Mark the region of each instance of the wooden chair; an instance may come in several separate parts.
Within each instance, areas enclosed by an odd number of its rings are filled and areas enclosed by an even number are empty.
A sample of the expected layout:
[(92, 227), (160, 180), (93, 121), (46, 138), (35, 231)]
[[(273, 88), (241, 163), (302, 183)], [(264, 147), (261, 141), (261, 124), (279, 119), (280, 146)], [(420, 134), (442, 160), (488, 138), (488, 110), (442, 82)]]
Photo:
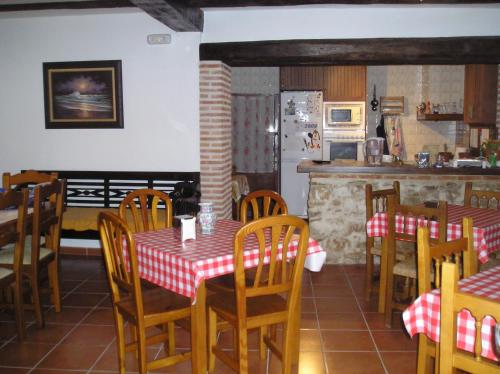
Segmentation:
[(490, 191), (472, 190), (472, 182), (466, 182), (465, 188), (464, 199), (464, 206), (473, 206), (481, 208), (487, 208), (500, 210), (500, 191)]
[[(34, 199), (31, 237), (26, 240), (23, 259), (23, 274), (29, 279), (33, 295), (33, 302), (38, 327), (44, 327), (44, 322), (40, 298), (40, 278), (42, 269), (47, 268), (52, 302), (57, 313), (61, 311), (61, 300), (59, 282), (59, 253), (63, 207), (63, 201), (65, 194), (65, 180), (55, 180), (49, 182), (37, 184), (34, 189)], [(11, 247), (0, 251), (0, 265), (12, 267), (15, 261), (15, 249)]]
[(245, 196), (241, 202), (240, 220), (243, 224), (263, 217), (274, 216), (281, 214), (287, 214), (288, 212), (287, 205), (284, 199), (277, 192), (270, 190), (258, 190), (252, 192)]
[[(387, 211), (387, 197), (390, 195), (395, 195), (397, 204), (400, 204), (400, 186), (399, 181), (393, 181), (393, 188), (374, 191), (371, 184), (366, 184), (365, 189), (366, 217), (367, 222), (377, 213)], [(365, 293), (365, 298), (369, 300), (373, 289), (374, 267), (374, 256), (381, 256), (382, 250), (380, 243), (375, 241), (375, 237), (370, 237), (366, 234), (366, 258)], [(398, 251), (396, 255), (398, 260), (404, 260), (407, 255), (402, 251)]]
[[(397, 275), (407, 278), (407, 283), (412, 279), (417, 279), (417, 268), (415, 255), (403, 261), (396, 262), (396, 247), (398, 242), (413, 243), (414, 249), (417, 242), (417, 229), (414, 234), (406, 234), (406, 232), (409, 222), (408, 217), (413, 217), (421, 220), (421, 225), (430, 226), (432, 221), (437, 221), (439, 225), (438, 239), (430, 239), (430, 243), (443, 243), (446, 241), (447, 225), (447, 203), (441, 200), (437, 208), (431, 208), (422, 206), (400, 205), (397, 204), (394, 196), (388, 196), (388, 234), (386, 238), (387, 247), (386, 250), (386, 258), (382, 257), (382, 263), (386, 263), (385, 314), (385, 324), (388, 328), (392, 326), (392, 312), (393, 308), (403, 310), (408, 306), (407, 304), (393, 301), (394, 293), (394, 276)], [(401, 214), (405, 217), (403, 231), (402, 233), (396, 233), (396, 216), (397, 212)]]
[[(234, 245), (235, 291), (231, 293), (217, 293), (208, 297), (209, 371), (213, 373), (216, 356), (233, 369), (243, 374), (248, 372), (248, 329), (258, 329), (263, 337), (259, 345), (261, 358), (265, 358), (265, 345), (282, 360), (282, 373), (290, 373), (294, 354), (298, 343), (300, 316), (299, 311), (302, 276), (308, 242), (309, 232), (307, 224), (296, 216), (281, 215), (259, 219), (245, 225), (235, 234)], [(227, 323), (235, 330), (236, 357), (232, 357), (217, 346), (216, 337), (220, 324), (219, 319)], [(246, 285), (247, 271), (244, 267), (244, 255), (245, 245), (249, 245), (259, 250), (257, 269), (252, 273), (253, 285)], [(299, 241), (295, 260), (286, 259), (291, 238), (295, 238)], [(283, 324), (282, 348), (280, 349), (276, 339), (276, 324)], [(270, 250), (270, 257), (268, 267), (264, 262), (266, 248)], [(284, 248), (281, 256), (278, 248)]]
[[(467, 278), (477, 272), (477, 254), (474, 250), (473, 245), (473, 223), (472, 218), (463, 217), (462, 229), (463, 233), (461, 239), (438, 244), (431, 246), (429, 240), (429, 231), (427, 227), (418, 228), (418, 291), (419, 295), (430, 292), (434, 288), (440, 288), (442, 281), (441, 273), (442, 265), (446, 262), (453, 262), (459, 264), (463, 278)], [(439, 357), (438, 346), (424, 334), (420, 334), (419, 339), (417, 369), (417, 374), (431, 373), (432, 358)], [(439, 372), (438, 360), (435, 360), (435, 373)]]
[(42, 173), (32, 170), (27, 170), (27, 171), (20, 173), (12, 175), (8, 172), (3, 174), (2, 179), (3, 188), (6, 190), (12, 189), (13, 187), (17, 189), (34, 185), (36, 184), (50, 182), (57, 179), (58, 177), (57, 173), (53, 173), (49, 174)]
[(22, 284), (22, 263), (26, 230), (28, 199), (28, 190), (23, 188), (22, 192), (8, 191), (0, 195), (0, 210), (10, 209), (13, 207), (17, 208), (17, 221), (15, 231), (5, 225), (0, 224), (0, 247), (11, 244), (14, 244), (14, 258), (12, 268), (0, 266), (0, 288), (11, 287), (14, 297), (14, 305), (18, 339), (21, 341), (25, 338), (26, 332), (24, 320)]
[[(191, 352), (175, 354), (174, 321), (189, 318), (191, 312), (189, 299), (185, 299), (186, 303), (182, 305), (177, 304), (177, 299), (174, 294), (160, 287), (146, 290), (141, 289), (135, 243), (132, 234), (124, 220), (110, 212), (100, 212), (98, 219), (98, 223), (112, 299), (118, 347), (118, 360), (120, 373), (125, 373), (125, 358), (126, 352), (135, 352), (141, 374), (151, 370), (174, 365), (191, 359)], [(168, 357), (147, 361), (146, 346), (163, 342), (168, 353)], [(159, 334), (146, 336), (146, 329), (154, 326), (159, 326), (163, 328)], [(132, 339), (129, 343), (125, 343), (125, 322), (131, 326)]]
[[(497, 362), (493, 362), (481, 357), (481, 333), (482, 323), (485, 316), (492, 316), (497, 322), (500, 321), (500, 302), (494, 301), (473, 295), (460, 292), (458, 288), (458, 268), (456, 264), (448, 263), (444, 263), (442, 271), (441, 304), (440, 339), (439, 366), (441, 374), (447, 374), (456, 373), (455, 369), (459, 369), (472, 373), (498, 373), (500, 369)], [(457, 326), (457, 314), (463, 309), (467, 309), (475, 319), (476, 335), (473, 355), (472, 353), (459, 351), (456, 346)]]
[[(119, 208), (119, 216), (127, 222), (133, 222), (135, 228), (134, 232), (141, 232), (155, 230), (162, 228), (172, 227), (173, 212), (171, 200), (166, 193), (152, 189), (139, 189), (129, 193), (121, 202)], [(165, 207), (162, 210), (161, 206)]]

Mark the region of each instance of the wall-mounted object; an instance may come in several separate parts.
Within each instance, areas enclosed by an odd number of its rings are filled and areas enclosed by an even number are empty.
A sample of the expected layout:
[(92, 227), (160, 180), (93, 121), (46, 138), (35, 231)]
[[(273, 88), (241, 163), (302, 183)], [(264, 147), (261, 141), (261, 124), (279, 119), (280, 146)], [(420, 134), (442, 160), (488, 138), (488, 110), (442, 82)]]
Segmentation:
[(121, 60), (103, 61), (53, 62), (43, 63), (45, 114), (45, 125), (46, 129), (89, 128), (123, 128), (122, 86), (121, 73)]
[(382, 96), (380, 99), (380, 109), (382, 114), (387, 115), (398, 115), (404, 113), (404, 96)]
[(147, 43), (151, 45), (166, 44), (170, 44), (171, 42), (171, 35), (169, 34), (151, 34), (147, 36)]
[(374, 85), (373, 92), (373, 98), (371, 102), (370, 103), (372, 111), (377, 111), (379, 103), (379, 102), (376, 97), (376, 85)]

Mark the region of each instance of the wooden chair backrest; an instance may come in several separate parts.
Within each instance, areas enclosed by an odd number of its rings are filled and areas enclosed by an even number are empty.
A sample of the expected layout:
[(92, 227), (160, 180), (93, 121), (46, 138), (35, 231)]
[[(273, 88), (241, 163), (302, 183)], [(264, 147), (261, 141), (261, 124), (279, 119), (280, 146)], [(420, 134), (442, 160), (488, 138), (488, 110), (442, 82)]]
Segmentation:
[(28, 198), (29, 194), (27, 188), (20, 191), (10, 190), (0, 194), (0, 210), (10, 209), (13, 207), (17, 208), (17, 222), (15, 232), (8, 228), (5, 225), (3, 230), (0, 223), (0, 247), (10, 244), (15, 244), (13, 268), (20, 282), (23, 261), (25, 237), (26, 235), (27, 211), (28, 207)]
[(400, 202), (400, 185), (399, 181), (393, 181), (393, 188), (389, 189), (377, 190), (373, 191), (373, 186), (370, 184), (366, 184), (365, 189), (365, 193), (366, 213), (366, 217), (367, 221), (373, 217), (375, 213), (383, 212), (387, 212), (387, 202), (388, 196), (392, 195), (396, 196), (396, 202), (399, 206)]
[(134, 301), (139, 325), (143, 318), (144, 312), (140, 280), (138, 270), (138, 266), (135, 243), (132, 236), (132, 233), (124, 220), (115, 214), (108, 212), (101, 212), (98, 217), (98, 225), (104, 256), (108, 279), (110, 285), (113, 304), (114, 306), (124, 298), (131, 297)]
[(465, 188), (464, 199), (464, 206), (472, 206), (482, 208), (487, 208), (500, 210), (500, 191), (490, 191), (472, 190), (472, 182), (466, 182)]
[[(446, 243), (447, 223), (447, 203), (444, 201), (440, 201), (437, 208), (431, 208), (423, 206), (401, 205), (396, 202), (395, 196), (388, 196), (388, 208), (387, 212), (388, 216), (388, 233), (390, 241), (397, 240), (413, 242), (417, 243), (417, 230), (415, 230), (415, 234), (410, 234), (406, 233), (407, 225), (411, 223), (409, 218), (413, 218), (417, 219), (416, 225), (430, 227), (432, 221), (437, 221), (439, 224), (439, 230), (438, 239), (430, 239), (431, 243), (435, 242)], [(395, 219), (397, 214), (400, 214), (404, 216), (404, 225), (403, 232), (399, 233), (396, 232)]]
[[(484, 316), (492, 316), (497, 322), (500, 321), (500, 303), (496, 301), (466, 293), (460, 292), (458, 288), (458, 265), (451, 263), (443, 263), (443, 280), (441, 290), (440, 353), (439, 357), (440, 373), (445, 374), (455, 373), (454, 367), (468, 372), (475, 373), (499, 373), (499, 367), (497, 363), (481, 357), (482, 344), (481, 331)], [(463, 352), (457, 349), (456, 343), (457, 329), (457, 314), (464, 309), (468, 310), (475, 319), (476, 336), (473, 356), (468, 352)]]
[[(455, 240), (437, 244), (433, 246), (430, 245), (429, 234), (429, 230), (426, 226), (418, 228), (417, 240), (418, 246), (418, 283), (419, 295), (429, 292), (434, 288), (440, 288), (441, 284), (441, 267), (444, 262), (453, 262), (461, 265), (463, 278), (467, 278), (477, 272), (477, 255), (473, 247), (473, 220), (469, 217), (464, 217), (462, 227), (462, 238)], [(431, 267), (434, 266), (434, 282), (431, 276)]]
[(50, 182), (58, 178), (57, 173), (45, 174), (47, 173), (42, 173), (32, 170), (27, 170), (27, 171), (20, 173), (12, 175), (9, 173), (4, 173), (2, 178), (3, 188), (6, 190), (10, 189), (14, 186), (19, 187), (27, 187), (28, 185), (32, 185), (42, 183)]
[(46, 237), (44, 247), (50, 249), (57, 254), (59, 252), (61, 232), (62, 220), (64, 206), (65, 186), (65, 180), (58, 180), (56, 179), (49, 182), (42, 183), (35, 185), (34, 192), (32, 235), (31, 264), (37, 264), (39, 257), (40, 245), (42, 236)]
[[(250, 193), (242, 199), (240, 210), (240, 221), (244, 224), (251, 220), (255, 220), (264, 217), (275, 216), (281, 214), (288, 214), (288, 209), (285, 200), (277, 192), (270, 190), (258, 190)], [(251, 217), (249, 217), (249, 209), (251, 213)]]
[[(296, 216), (280, 215), (255, 220), (245, 225), (236, 233), (234, 241), (235, 254), (234, 258), (235, 278), (235, 285), (238, 315), (238, 319), (243, 322), (246, 318), (246, 312), (247, 298), (276, 294), (287, 297), (288, 316), (290, 319), (300, 301), (300, 290), (305, 259), (308, 246), (309, 230), (307, 223)], [(245, 244), (254, 243), (258, 248), (259, 253), (257, 267), (247, 274), (244, 265), (244, 256)], [(287, 259), (289, 252), (289, 244), (293, 239), (298, 240), (297, 252), (294, 259)], [(270, 260), (264, 264), (265, 253), (269, 250)], [(247, 287), (246, 278), (252, 279), (252, 284)]]
[(129, 193), (121, 202), (119, 208), (119, 216), (127, 222), (129, 222), (130, 214), (135, 228), (134, 232), (141, 232), (155, 230), (162, 228), (172, 227), (173, 213), (172, 204), (170, 198), (166, 193), (152, 189), (139, 189)]

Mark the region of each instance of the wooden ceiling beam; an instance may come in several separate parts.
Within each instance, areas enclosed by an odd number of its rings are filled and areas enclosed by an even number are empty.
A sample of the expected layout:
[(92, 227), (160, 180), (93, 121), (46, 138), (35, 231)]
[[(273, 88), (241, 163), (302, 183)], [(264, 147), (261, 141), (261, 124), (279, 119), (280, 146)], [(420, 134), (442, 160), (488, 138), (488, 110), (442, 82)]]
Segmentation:
[(129, 0), (135, 5), (143, 10), (152, 17), (171, 28), (172, 30), (181, 32), (184, 31), (203, 31), (203, 23), (204, 21), (202, 9), (198, 8), (187, 7), (184, 1), (176, 0)]
[(200, 60), (220, 60), (231, 66), (276, 66), (299, 65), (389, 65), (430, 64), (445, 64), (500, 63), (500, 36), (492, 37), (460, 37), (438, 38), (394, 38), (360, 39), (306, 40), (292, 40), (214, 43), (201, 43), (200, 48)]
[(79, 9), (108, 8), (136, 7), (128, 0), (94, 0), (92, 1), (78, 1), (74, 2), (60, 1), (37, 3), (11, 4), (0, 5), (0, 12), (27, 11), (50, 10)]

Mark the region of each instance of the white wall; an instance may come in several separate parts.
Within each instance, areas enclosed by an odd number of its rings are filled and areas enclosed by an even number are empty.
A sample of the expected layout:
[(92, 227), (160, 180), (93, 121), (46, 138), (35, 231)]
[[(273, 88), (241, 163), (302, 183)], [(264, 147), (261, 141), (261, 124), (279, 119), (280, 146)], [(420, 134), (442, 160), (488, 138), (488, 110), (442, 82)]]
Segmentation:
[(446, 6), (432, 5), (399, 6), (377, 5), (330, 5), (280, 8), (274, 7), (265, 8), (211, 9), (205, 10), (205, 23), (202, 41), (206, 43), (211, 42), (298, 39), (380, 38), (385, 37), (440, 37), (465, 36), (500, 35), (500, 4), (492, 5), (450, 5)]
[[(113, 14), (55, 15), (27, 16), (23, 14), (3, 14), (0, 18), (0, 172), (31, 168), (41, 169), (191, 171), (199, 171), (199, 33), (175, 33), (143, 12), (127, 10)], [(122, 59), (124, 129), (46, 130), (44, 120), (42, 63), (60, 61), (105, 60)], [(172, 33), (172, 44), (151, 46), (146, 43), (147, 35), (154, 33)]]

